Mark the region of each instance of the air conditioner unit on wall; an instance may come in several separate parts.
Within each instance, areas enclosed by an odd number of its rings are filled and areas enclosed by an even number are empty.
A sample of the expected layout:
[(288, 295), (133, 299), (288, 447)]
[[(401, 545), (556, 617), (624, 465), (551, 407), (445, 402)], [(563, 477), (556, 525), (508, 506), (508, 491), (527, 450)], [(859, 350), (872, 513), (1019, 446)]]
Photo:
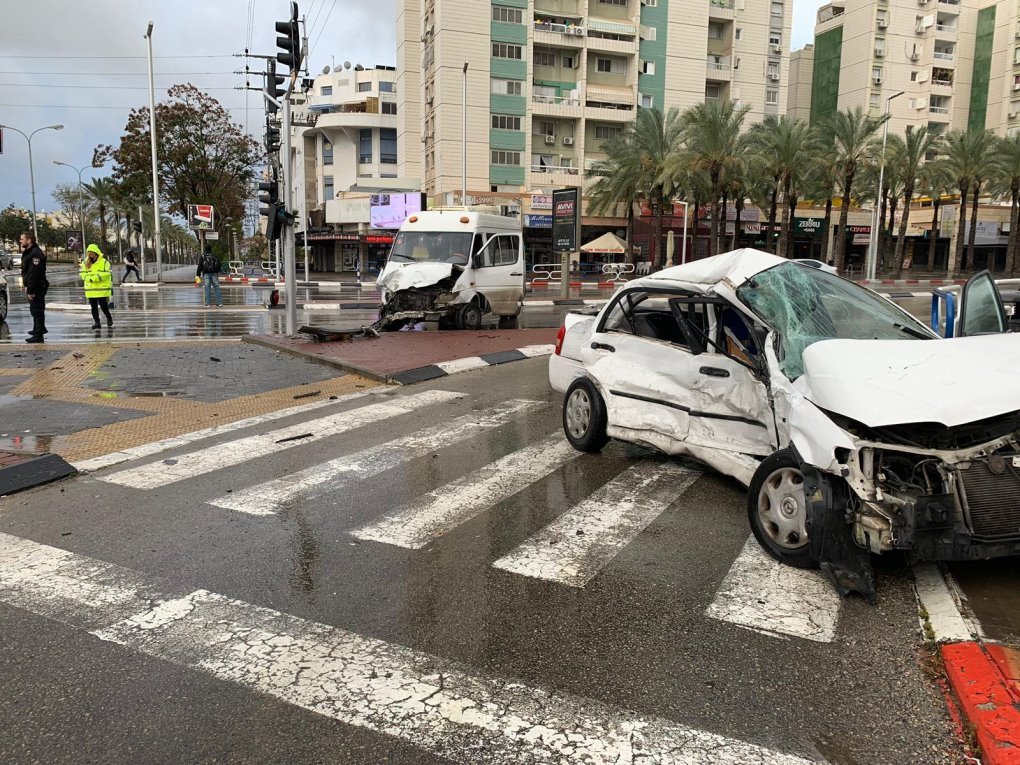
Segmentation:
[(545, 138), (545, 143), (549, 145), (554, 144), (555, 144), (557, 138), (553, 135), (546, 135)]
[(915, 62), (919, 61), (920, 59), (920, 55), (919, 53), (915, 51), (916, 52), (912, 52), (909, 56), (910, 61)]
[(873, 83), (876, 84), (881, 84), (882, 82), (882, 77), (880, 76), (875, 76), (877, 77), (873, 77)]
[(775, 44), (773, 45), (772, 46), (772, 51), (776, 53), (781, 53), (783, 49), (781, 44)]
[(570, 146), (568, 145), (573, 145), (574, 141), (574, 138), (570, 136), (565, 136), (562, 140), (563, 145)]

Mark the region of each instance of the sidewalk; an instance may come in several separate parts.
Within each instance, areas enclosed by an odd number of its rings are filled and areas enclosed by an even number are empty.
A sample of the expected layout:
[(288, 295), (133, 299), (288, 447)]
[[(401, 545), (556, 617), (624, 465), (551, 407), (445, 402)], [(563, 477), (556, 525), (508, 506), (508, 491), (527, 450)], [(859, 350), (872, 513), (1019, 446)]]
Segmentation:
[(272, 335), (246, 336), (243, 340), (336, 367), (380, 382), (406, 384), (440, 377), (458, 372), (552, 353), (558, 328), (537, 328), (535, 329), (460, 331), (415, 331), (387, 332), (376, 338), (356, 338), (349, 340), (320, 343), (301, 338), (292, 338)]

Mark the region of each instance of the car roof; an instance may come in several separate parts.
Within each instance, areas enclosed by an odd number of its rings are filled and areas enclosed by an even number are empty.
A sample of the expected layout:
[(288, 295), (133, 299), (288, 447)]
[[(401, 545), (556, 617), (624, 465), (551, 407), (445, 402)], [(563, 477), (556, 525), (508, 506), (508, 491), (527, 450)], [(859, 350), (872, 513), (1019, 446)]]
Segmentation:
[(743, 248), (677, 266), (666, 268), (649, 276), (630, 281), (627, 286), (661, 286), (664, 281), (679, 283), (699, 287), (704, 291), (721, 282), (728, 281), (735, 286), (743, 283), (756, 274), (790, 261), (784, 258), (752, 248)]

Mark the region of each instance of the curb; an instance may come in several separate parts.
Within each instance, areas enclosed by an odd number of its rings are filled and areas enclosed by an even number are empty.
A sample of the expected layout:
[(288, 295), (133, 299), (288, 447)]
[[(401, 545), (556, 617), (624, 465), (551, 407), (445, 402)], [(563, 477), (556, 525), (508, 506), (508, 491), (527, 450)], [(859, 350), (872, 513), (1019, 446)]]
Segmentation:
[[(10, 461), (13, 463), (0, 466), (0, 496), (8, 495), (68, 477), (76, 474), (77, 470), (58, 455), (54, 454), (35, 455), (24, 455), (25, 459)], [(16, 457), (16, 453), (5, 453)]]
[(527, 346), (517, 349), (478, 356), (467, 357), (388, 374), (379, 372), (345, 361), (327, 358), (319, 355), (277, 344), (257, 336), (243, 335), (241, 341), (265, 347), (309, 361), (319, 363), (380, 382), (390, 384), (408, 385), (447, 376), (458, 373), (552, 354), (554, 347), (552, 344)]
[[(940, 651), (950, 683), (968, 719), (974, 728), (986, 765), (1020, 765), (1020, 679), (1007, 677), (1004, 669), (1008, 664), (1007, 649), (994, 645), (987, 647), (976, 642), (961, 642), (941, 646)], [(994, 659), (991, 652), (997, 652), (1003, 659), (1001, 664)]]

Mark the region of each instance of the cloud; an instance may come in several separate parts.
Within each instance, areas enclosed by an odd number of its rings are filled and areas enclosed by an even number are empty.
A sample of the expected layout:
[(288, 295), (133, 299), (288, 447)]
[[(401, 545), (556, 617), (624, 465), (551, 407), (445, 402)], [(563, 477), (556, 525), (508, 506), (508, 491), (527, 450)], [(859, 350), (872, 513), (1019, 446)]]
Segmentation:
[[(154, 22), (153, 45), (157, 101), (171, 84), (190, 81), (230, 107), (232, 117), (260, 138), (263, 120), (261, 96), (254, 92), (247, 92), (233, 89), (246, 81), (234, 71), (245, 68), (245, 59), (230, 57), (246, 48), (249, 0), (179, 0), (174, 3), (131, 0), (90, 0), (86, 2), (35, 0), (25, 3), (5, 3), (4, 22), (0, 27), (0, 124), (9, 124), (27, 133), (47, 124), (63, 123), (64, 131), (41, 131), (32, 140), (37, 206), (41, 211), (55, 208), (50, 193), (57, 183), (77, 182), (75, 172), (52, 164), (56, 159), (79, 167), (90, 164), (94, 146), (118, 142), (131, 108), (148, 105), (145, 29), (150, 20)], [(299, 10), (308, 17), (309, 45), (314, 45), (307, 67), (314, 74), (333, 61), (393, 65), (395, 57), (395, 1), (346, 3), (335, 0), (303, 0)], [(0, 207), (12, 203), (27, 208), (31, 205), (27, 144), (21, 136), (5, 130), (4, 153), (0, 158)], [(255, 0), (250, 51), (273, 56), (276, 52), (274, 22), (288, 18), (291, 5), (285, 0)], [(108, 174), (110, 169), (83, 172), (83, 179)], [(252, 72), (264, 69), (262, 60), (251, 60)], [(251, 86), (261, 86), (261, 77), (250, 76)]]

